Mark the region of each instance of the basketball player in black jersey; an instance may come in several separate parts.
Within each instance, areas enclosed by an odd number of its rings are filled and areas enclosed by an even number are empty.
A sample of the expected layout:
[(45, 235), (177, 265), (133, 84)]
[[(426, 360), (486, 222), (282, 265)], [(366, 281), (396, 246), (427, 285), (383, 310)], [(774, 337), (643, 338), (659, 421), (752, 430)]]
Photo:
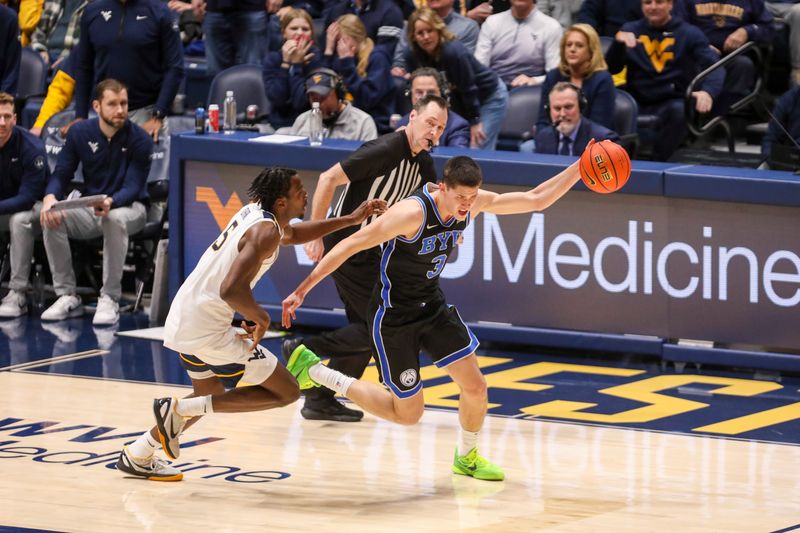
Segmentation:
[[(365, 144), (347, 158), (321, 174), (312, 202), (311, 220), (323, 220), (338, 186), (346, 186), (331, 211), (331, 217), (348, 215), (365, 200), (384, 199), (389, 206), (405, 198), (425, 183), (436, 181), (436, 172), (429, 151), (439, 141), (447, 122), (447, 102), (439, 96), (431, 95), (418, 100), (410, 115), (409, 123), (405, 130), (384, 135)], [(285, 341), (282, 350), (286, 359), (301, 343), (316, 353), (331, 357), (330, 367), (349, 375), (361, 377), (373, 354), (370, 337), (366, 324), (368, 306), (373, 287), (378, 283), (380, 251), (376, 246), (360, 251), (347, 259), (332, 275), (339, 295), (343, 303), (349, 324), (345, 327), (310, 338), (295, 338)], [(363, 413), (346, 407), (335, 400), (333, 392), (327, 389), (306, 390), (305, 404), (301, 412), (305, 418), (353, 422), (361, 420)], [(324, 238), (324, 250), (331, 250), (336, 244), (356, 231), (358, 226), (330, 234)], [(319, 261), (323, 254), (323, 239), (306, 244), (306, 252), (313, 261)], [(361, 227), (372, 221), (372, 216)]]
[(493, 481), (505, 479), (502, 469), (479, 455), (477, 449), (478, 435), (486, 414), (488, 401), (487, 386), (474, 354), (479, 342), (460, 317), (455, 307), (447, 305), (439, 285), (439, 276), (467, 224), (482, 211), (498, 214), (509, 214), (541, 211), (559, 199), (580, 179), (577, 162), (554, 177), (526, 192), (497, 193), (481, 190), (482, 174), (477, 164), (470, 157), (458, 156), (446, 162), (442, 183), (425, 185), (411, 197), (399, 202), (374, 222), (337, 244), (283, 303), (282, 323), (288, 328), (306, 295), (322, 279), (333, 272), (350, 256), (383, 243), (379, 282), (373, 292), (368, 314), (368, 322), (382, 382), (386, 387), (356, 379), (324, 366), (312, 352), (297, 348), (286, 366), (297, 378), (301, 388), (323, 385), (345, 396), (372, 414), (402, 424), (415, 424), (423, 414), (424, 404), (419, 373), (419, 351), (424, 348), (438, 367), (444, 368), (460, 389), (459, 414), (461, 433), (452, 469), (455, 473)]

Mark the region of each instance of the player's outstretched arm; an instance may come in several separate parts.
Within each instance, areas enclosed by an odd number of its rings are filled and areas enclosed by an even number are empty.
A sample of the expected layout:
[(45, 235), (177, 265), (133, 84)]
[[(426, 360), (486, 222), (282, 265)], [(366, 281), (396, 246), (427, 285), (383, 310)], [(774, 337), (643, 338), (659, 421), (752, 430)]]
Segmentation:
[(390, 240), (400, 235), (413, 235), (418, 231), (423, 219), (422, 206), (416, 201), (407, 199), (397, 203), (374, 222), (366, 226), (347, 238), (341, 241), (327, 253), (303, 282), (283, 302), (282, 323), (284, 327), (290, 327), (292, 322), (295, 318), (295, 310), (299, 307), (310, 290), (342, 264), (347, 259), (360, 251), (368, 249)]
[(322, 237), (345, 227), (359, 224), (372, 215), (380, 215), (386, 211), (387, 205), (384, 200), (374, 199), (364, 202), (350, 214), (340, 217), (322, 220), (304, 221), (288, 226), (281, 241), (282, 245), (302, 244)]
[(276, 226), (271, 223), (253, 225), (241, 238), (237, 243), (229, 242), (222, 245), (238, 245), (239, 253), (233, 262), (220, 287), (220, 297), (237, 312), (246, 319), (255, 323), (255, 327), (247, 334), (253, 339), (253, 349), (261, 339), (269, 327), (270, 317), (263, 308), (256, 303), (250, 285), (260, 269), (263, 261), (273, 255), (279, 243), (280, 235)]
[(560, 173), (535, 187), (527, 191), (512, 192), (500, 194), (488, 191), (480, 190), (476, 203), (472, 210), (474, 216), (483, 211), (499, 214), (512, 214), (542, 211), (554, 203), (573, 187), (580, 178), (578, 160)]
[[(349, 180), (340, 163), (338, 163), (320, 175), (312, 200), (312, 205), (310, 217), (310, 221), (325, 220), (327, 211), (331, 204), (335, 190), (338, 186), (347, 184)], [(324, 248), (321, 239), (309, 241), (305, 246), (306, 252), (312, 261), (319, 261), (324, 253)]]

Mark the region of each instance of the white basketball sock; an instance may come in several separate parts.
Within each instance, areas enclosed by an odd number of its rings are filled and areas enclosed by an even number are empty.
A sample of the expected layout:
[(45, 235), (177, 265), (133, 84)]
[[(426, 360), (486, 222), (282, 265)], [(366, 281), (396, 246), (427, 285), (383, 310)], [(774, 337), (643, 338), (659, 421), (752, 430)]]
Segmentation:
[(458, 446), (458, 454), (461, 456), (465, 455), (477, 446), (479, 432), (473, 432), (465, 431), (462, 427), (460, 430), (460, 442)]
[(207, 396), (179, 399), (176, 408), (177, 413), (184, 417), (197, 416), (213, 413), (212, 396), (207, 394)]
[(146, 459), (153, 455), (154, 452), (159, 443), (152, 438), (149, 430), (140, 436), (131, 444), (128, 447), (130, 454), (135, 458), (139, 458)]
[(349, 388), (352, 383), (356, 381), (356, 378), (345, 375), (320, 363), (308, 368), (309, 375), (315, 382), (332, 390), (341, 395), (346, 396)]

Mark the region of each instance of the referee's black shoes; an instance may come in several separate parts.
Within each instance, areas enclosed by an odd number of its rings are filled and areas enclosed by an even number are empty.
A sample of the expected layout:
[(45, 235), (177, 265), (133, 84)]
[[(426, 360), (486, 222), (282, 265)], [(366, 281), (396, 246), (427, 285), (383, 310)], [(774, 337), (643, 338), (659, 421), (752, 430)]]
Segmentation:
[[(300, 415), (309, 420), (325, 420), (343, 422), (359, 422), (363, 417), (363, 412), (346, 407), (334, 397), (332, 391), (322, 387), (305, 390), (305, 403)], [(303, 341), (302, 337), (297, 336), (282, 342), (281, 353), (285, 361), (288, 361), (293, 352)]]

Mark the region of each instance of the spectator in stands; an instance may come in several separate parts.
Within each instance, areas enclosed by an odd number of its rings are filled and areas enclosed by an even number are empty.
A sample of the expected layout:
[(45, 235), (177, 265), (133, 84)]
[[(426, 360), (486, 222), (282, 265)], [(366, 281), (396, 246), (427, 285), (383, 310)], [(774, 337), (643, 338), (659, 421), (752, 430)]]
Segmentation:
[[(615, 103), (615, 89), (601, 47), (599, 37), (593, 28), (586, 24), (575, 24), (567, 29), (560, 40), (560, 62), (558, 67), (549, 71), (542, 86), (542, 95), (548, 95), (557, 82), (568, 81), (580, 88), (587, 104), (587, 108), (583, 110), (583, 114), (594, 122), (608, 128), (613, 127)], [(549, 125), (550, 118), (545, 110), (546, 99), (542, 97), (537, 124)]]
[(580, 88), (569, 82), (559, 81), (553, 87), (548, 96), (549, 105), (547, 111), (549, 112), (550, 126), (538, 128), (535, 138), (535, 153), (576, 156), (581, 154), (590, 140), (594, 139), (598, 142), (606, 139), (618, 142), (620, 137), (614, 132), (596, 123), (582, 115), (580, 101), (582, 97)]
[(580, 10), (582, 4), (582, 0), (537, 0), (537, 8), (543, 13), (557, 20), (564, 29), (568, 28), (574, 24), (576, 16)]
[(451, 90), (450, 96), (452, 108), (470, 122), (470, 147), (494, 150), (508, 102), (508, 90), (494, 71), (479, 62), (454, 36), (446, 27), (441, 18), (433, 11), (427, 8), (421, 8), (413, 13), (409, 19), (407, 29), (408, 37), (411, 47), (406, 57), (406, 64), (412, 69), (427, 66), (444, 73)]
[(394, 84), (390, 72), (391, 67), (390, 58), (385, 49), (379, 48), (367, 34), (366, 27), (356, 15), (348, 14), (342, 16), (328, 28), (326, 37), (325, 64), (341, 75), (344, 81), (347, 92), (352, 96), (352, 104), (372, 116), (380, 134), (390, 133), (389, 118), (392, 113), (394, 104)]
[(800, 0), (773, 0), (771, 1), (766, 1), (766, 7), (773, 16), (782, 20), (789, 27), (789, 47), (791, 66), (791, 73), (790, 82), (796, 85), (800, 85)]
[[(341, 139), (367, 141), (377, 138), (377, 129), (374, 121), (370, 115), (359, 109), (347, 101), (342, 78), (335, 72), (325, 67), (311, 72), (304, 83), (309, 103), (318, 102), (321, 110), (325, 137), (331, 139)], [(292, 126), (279, 129), (275, 133), (309, 136), (311, 111), (309, 110), (299, 115)]]
[(41, 141), (22, 128), (16, 126), (16, 115), (14, 109), (14, 98), (8, 93), (0, 92), (0, 233), (10, 234), (10, 253), (11, 275), (9, 282), (9, 291), (0, 304), (0, 318), (11, 318), (21, 316), (27, 312), (27, 298), (26, 294), (30, 272), (32, 250), (25, 251), (26, 246), (32, 247), (33, 242), (26, 242), (16, 227), (30, 219), (30, 212), (36, 201), (43, 196), (45, 184), (49, 174), (44, 147)]
[(584, 0), (577, 16), (577, 22), (587, 24), (595, 28), (600, 36), (613, 37), (624, 23), (641, 19), (642, 15), (641, 0)]
[(271, 105), (269, 121), (274, 129), (290, 126), (300, 113), (309, 108), (308, 98), (304, 86), (306, 78), (311, 71), (322, 66), (322, 54), (316, 45), (312, 19), (305, 10), (291, 8), (285, 12), (281, 21), (281, 30), (284, 40), (281, 50), (268, 53), (263, 62), (263, 79), (267, 97)]
[(196, 14), (203, 17), (203, 31), (205, 38), (205, 48), (208, 75), (213, 76), (221, 71), (238, 64), (260, 64), (268, 48), (268, 15), (267, 8), (270, 3), (263, 0), (191, 0)]
[[(103, 236), (103, 283), (93, 325), (112, 325), (118, 323), (123, 267), (128, 248), (128, 236), (139, 232), (145, 225), (147, 197), (146, 183), (153, 144), (148, 134), (128, 118), (128, 100), (126, 87), (116, 80), (108, 79), (97, 84), (93, 106), (98, 118), (79, 122), (70, 128), (54, 172), (47, 184), (40, 214), (44, 243), (53, 280), (53, 287), (59, 299), (40, 315), (43, 321), (54, 321), (82, 315), (82, 302), (76, 291), (76, 278), (73, 270), (69, 239), (90, 239)], [(84, 195), (106, 194), (106, 199), (94, 207), (57, 211), (52, 209), (58, 200), (72, 196), (69, 186), (80, 163), (84, 178)]]
[(475, 55), (480, 62), (497, 73), (508, 88), (530, 85), (537, 85), (543, 82), (547, 71), (559, 66), (559, 41), (563, 32), (559, 22), (537, 10), (535, 0), (511, 0), (511, 10), (489, 16), (481, 27)]
[[(408, 93), (412, 106), (423, 97), (431, 94), (442, 97), (449, 103), (449, 90), (441, 76), (435, 69), (424, 67), (415, 70), (410, 76)], [(462, 117), (452, 110), (448, 110), (446, 127), (438, 142), (438, 146), (469, 148), (470, 142), (470, 130), (469, 123)], [(397, 125), (399, 127), (408, 125), (410, 118), (409, 112), (400, 119)]]
[(94, 80), (115, 79), (126, 85), (129, 98), (130, 119), (141, 126), (156, 141), (161, 137), (169, 135), (167, 115), (184, 75), (183, 56), (178, 25), (169, 9), (159, 0), (127, 0), (124, 4), (118, 0), (93, 0), (85, 9), (80, 26), (80, 43), (74, 53), (76, 119), (86, 119)]
[(74, 45), (78, 42), (80, 35), (80, 19), (89, 0), (45, 0), (41, 17), (31, 37), (31, 48), (39, 53), (48, 65), (54, 70), (66, 59)]
[[(706, 69), (719, 59), (718, 55), (713, 51), (707, 39), (699, 29), (677, 18), (672, 17), (672, 0), (641, 0), (644, 18), (623, 24), (606, 56), (611, 72), (617, 72), (627, 66), (627, 91), (631, 93), (639, 104), (639, 114), (659, 116), (657, 141), (653, 143), (653, 159), (666, 161), (686, 138), (687, 128), (684, 116), (684, 94), (697, 69)], [(722, 70), (716, 70), (701, 82), (699, 89), (692, 94), (696, 111), (700, 113), (709, 112), (723, 85), (725, 74)]]
[[(795, 147), (800, 140), (800, 86), (795, 86), (782, 95), (778, 100), (773, 111), (773, 117), (769, 122), (767, 131), (762, 140), (761, 154), (768, 158), (772, 155), (772, 149), (774, 145), (783, 145)], [(791, 140), (784, 130), (784, 128), (791, 136)]]
[[(480, 28), (475, 21), (456, 12), (453, 8), (454, 0), (428, 0), (427, 6), (438, 14), (445, 23), (448, 30), (473, 54), (477, 44)], [(408, 39), (404, 31), (394, 53), (392, 75), (407, 78), (407, 67), (405, 63), (405, 57), (409, 48)]]
[(19, 37), (19, 27), (16, 13), (7, 7), (0, 5), (0, 91), (16, 96), (19, 74), (21, 51)]
[[(772, 25), (773, 18), (764, 5), (764, 0), (727, 0), (723, 2), (708, 2), (704, 0), (677, 0), (673, 11), (674, 15), (699, 28), (705, 35), (711, 44), (723, 57), (735, 51), (749, 41), (753, 41), (765, 48), (771, 44), (773, 34)], [(724, 87), (715, 107), (715, 112), (724, 113), (730, 105), (748, 94), (754, 85), (758, 74), (751, 58), (746, 55), (735, 56), (725, 67), (726, 74)]]
[(372, 40), (376, 47), (383, 49), (389, 58), (393, 57), (395, 48), (402, 32), (405, 18), (401, 10), (393, 0), (334, 0), (326, 9), (323, 15), (325, 31), (328, 35), (330, 25), (346, 14), (356, 14), (365, 27), (367, 36)]

